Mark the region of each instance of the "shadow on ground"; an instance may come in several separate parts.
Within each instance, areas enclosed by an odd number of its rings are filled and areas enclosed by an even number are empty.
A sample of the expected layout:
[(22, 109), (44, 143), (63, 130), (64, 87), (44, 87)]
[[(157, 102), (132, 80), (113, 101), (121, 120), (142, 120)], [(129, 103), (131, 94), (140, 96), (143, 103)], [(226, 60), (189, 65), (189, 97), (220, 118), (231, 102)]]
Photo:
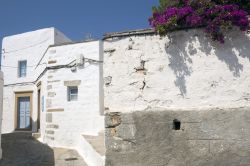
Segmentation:
[(3, 157), (0, 161), (0, 166), (87, 166), (83, 159), (76, 151), (71, 149), (57, 148), (52, 148), (38, 141), (32, 137), (32, 132), (15, 132), (8, 134), (2, 134), (2, 143)]
[(53, 149), (46, 145), (40, 142), (33, 138), (31, 132), (13, 132), (15, 133), (6, 134), (2, 134), (2, 142), (3, 158), (0, 162), (0, 166), (55, 166), (54, 153)]

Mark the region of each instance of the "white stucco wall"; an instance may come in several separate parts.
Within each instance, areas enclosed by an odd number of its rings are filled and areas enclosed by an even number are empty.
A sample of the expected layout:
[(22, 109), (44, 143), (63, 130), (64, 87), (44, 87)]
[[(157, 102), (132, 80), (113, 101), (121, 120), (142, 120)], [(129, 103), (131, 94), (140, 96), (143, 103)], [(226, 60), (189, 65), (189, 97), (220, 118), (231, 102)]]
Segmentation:
[[(2, 128), (4, 133), (14, 132), (15, 128), (15, 92), (32, 92), (32, 132), (38, 132), (37, 128), (38, 112), (38, 83), (41, 90), (41, 99), (40, 130), (41, 136), (40, 140), (52, 146), (74, 148), (82, 152), (83, 149), (79, 150), (83, 142), (78, 141), (84, 139), (82, 135), (98, 136), (99, 132), (104, 131), (104, 117), (100, 115), (103, 111), (102, 72), (103, 45), (101, 41), (95, 41), (79, 43), (74, 43), (62, 33), (54, 28), (49, 28), (7, 37), (3, 39), (3, 45), (2, 68), (5, 74), (4, 94), (3, 109), (3, 124)], [(78, 90), (78, 100), (73, 102), (67, 102), (67, 87), (64, 82), (79, 81)], [(27, 76), (24, 78), (18, 78), (18, 60), (27, 60)], [(69, 63), (75, 64), (75, 60), (81, 54), (87, 59), (83, 66), (76, 67), (76, 71), (72, 72), (71, 69), (66, 67)], [(94, 155), (89, 157), (94, 161), (96, 158)], [(86, 151), (95, 149), (89, 147)], [(51, 69), (52, 66), (59, 69)]]
[[(64, 43), (69, 41), (69, 39), (64, 37), (54, 28), (47, 28), (39, 30), (25, 33), (6, 37), (3, 39), (2, 46), (2, 70), (4, 73), (4, 80), (5, 78), (4, 86), (3, 109), (3, 123), (2, 127), (3, 133), (8, 133), (14, 131), (15, 107), (15, 92), (33, 91), (33, 112), (32, 116), (33, 120), (32, 130), (36, 132), (37, 108), (37, 88), (35, 84), (37, 83), (39, 75), (43, 72), (46, 67), (45, 61), (42, 59), (47, 50), (51, 45)], [(27, 59), (27, 76), (23, 78), (18, 78), (18, 61)], [(42, 60), (40, 64), (38, 66), (39, 60)]]
[(73, 41), (70, 39), (57, 29), (55, 29), (55, 36), (54, 40), (56, 44), (58, 44), (69, 43)]
[[(160, 37), (156, 35), (145, 35), (105, 39), (104, 43), (104, 68), (105, 90), (105, 108), (106, 112), (121, 112), (169, 109), (173, 110), (180, 109), (186, 110), (194, 109), (196, 110), (210, 108), (223, 108), (250, 107), (250, 92), (250, 36), (240, 32), (232, 32), (227, 34), (228, 38), (224, 44), (217, 43), (206, 37), (203, 30), (190, 30), (186, 31), (179, 31), (171, 33), (165, 37)], [(136, 71), (141, 65), (141, 61), (145, 61), (145, 69)]]
[[(49, 45), (53, 45), (54, 43), (54, 28), (47, 28), (49, 29), (44, 29), (35, 31), (7, 37), (4, 38), (2, 44), (2, 49), (4, 49), (2, 57), (2, 69), (4, 73), (6, 73), (5, 77), (6, 77), (5, 85), (17, 83), (22, 82), (31, 82), (35, 80), (38, 76), (39, 72), (34, 72), (35, 69), (37, 64), (42, 56), (45, 52)], [(18, 72), (16, 67), (18, 67), (18, 61), (20, 61), (21, 60), (27, 60), (27, 76), (23, 78), (19, 78), (18, 76)]]
[(32, 131), (34, 132), (36, 131), (37, 109), (37, 105), (35, 101), (37, 101), (37, 94), (35, 86), (31, 85), (26, 85), (24, 86), (12, 86), (4, 87), (3, 92), (4, 93), (3, 100), (3, 113), (2, 128), (2, 132), (5, 133), (9, 133), (14, 131), (15, 129), (15, 125), (14, 127), (15, 121), (15, 92), (24, 92), (33, 91), (32, 97), (33, 99), (32, 111), (33, 110), (31, 117), (32, 115)]
[[(71, 68), (64, 68), (48, 70), (46, 78), (47, 79), (47, 83), (46, 98), (46, 111), (50, 110), (63, 109), (63, 111), (57, 112), (48, 112), (44, 114), (52, 114), (52, 121), (43, 124), (50, 125), (57, 125), (58, 129), (49, 128), (45, 129), (45, 133), (41, 134), (44, 140), (42, 140), (52, 146), (71, 147), (77, 146), (78, 139), (79, 135), (85, 134), (88, 135), (98, 135), (99, 132), (104, 130), (104, 118), (100, 114), (100, 80), (100, 71), (101, 63), (94, 62), (90, 63), (86, 61), (84, 66), (77, 67), (76, 71), (72, 73)], [(100, 43), (99, 41), (94, 41), (92, 42), (88, 42), (52, 47), (47, 52), (46, 56), (48, 60), (55, 63), (48, 64), (48, 67), (66, 65), (72, 62), (76, 59), (77, 55), (82, 54), (86, 58), (97, 61), (101, 61), (102, 57), (99, 51)], [(67, 85), (66, 87), (64, 81), (80, 81), (78, 88), (78, 100), (69, 102), (67, 99)], [(53, 131), (53, 134), (47, 133), (49, 132)], [(55, 94), (52, 96), (48, 95), (50, 94)]]
[(0, 160), (2, 158), (2, 154), (1, 141), (2, 126), (2, 118), (3, 104), (3, 86), (4, 82), (3, 77), (3, 73), (4, 72), (0, 71), (0, 120), (1, 118), (0, 125)]

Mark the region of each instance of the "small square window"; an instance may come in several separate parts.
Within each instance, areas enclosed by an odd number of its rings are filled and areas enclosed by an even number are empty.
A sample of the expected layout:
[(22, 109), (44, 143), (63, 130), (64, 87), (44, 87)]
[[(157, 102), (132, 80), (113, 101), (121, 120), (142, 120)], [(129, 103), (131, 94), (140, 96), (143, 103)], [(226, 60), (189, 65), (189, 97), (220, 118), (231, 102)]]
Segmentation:
[(19, 61), (18, 64), (18, 76), (21, 77), (26, 77), (27, 65), (27, 61), (25, 60), (21, 61)]
[(74, 86), (76, 87), (68, 87), (68, 101), (77, 101), (78, 97), (78, 87)]

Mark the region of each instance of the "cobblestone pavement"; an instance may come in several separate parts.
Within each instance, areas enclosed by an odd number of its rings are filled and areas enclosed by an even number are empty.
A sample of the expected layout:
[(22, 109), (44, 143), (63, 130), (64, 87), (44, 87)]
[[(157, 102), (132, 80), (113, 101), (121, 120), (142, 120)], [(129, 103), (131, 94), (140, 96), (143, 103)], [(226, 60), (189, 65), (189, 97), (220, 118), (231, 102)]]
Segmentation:
[(88, 166), (79, 155), (76, 151), (68, 149), (58, 148), (52, 148), (46, 145), (41, 143), (32, 137), (30, 132), (16, 132), (15, 133), (7, 134), (2, 134), (2, 140), (3, 158), (0, 162), (0, 166)]

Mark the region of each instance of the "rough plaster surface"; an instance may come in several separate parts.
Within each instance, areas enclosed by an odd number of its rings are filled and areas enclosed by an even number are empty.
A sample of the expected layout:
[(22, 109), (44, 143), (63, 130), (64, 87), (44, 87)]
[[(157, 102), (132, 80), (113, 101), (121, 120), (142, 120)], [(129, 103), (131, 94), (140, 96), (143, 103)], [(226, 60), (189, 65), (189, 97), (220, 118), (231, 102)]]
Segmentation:
[[(3, 86), (4, 82), (3, 78), (4, 76), (2, 71), (0, 71), (0, 119), (2, 119), (3, 109)], [(2, 121), (0, 121), (0, 160), (2, 157), (2, 151), (1, 142), (2, 138), (1, 140), (2, 126)]]
[[(146, 112), (120, 113), (111, 113), (106, 116), (106, 144), (107, 148), (106, 157), (106, 166), (188, 166), (213, 166), (217, 165), (224, 166), (248, 166), (250, 162), (249, 156), (250, 154), (250, 113), (249, 109), (235, 109), (221, 110), (196, 111), (159, 111), (155, 110)], [(173, 120), (178, 119), (181, 123), (181, 130), (173, 130)]]
[(104, 91), (105, 95), (104, 99), (106, 112), (124, 112), (148, 110), (153, 108), (162, 109), (193, 109), (214, 108), (218, 107), (220, 108), (243, 107), (250, 106), (250, 95), (249, 91), (250, 87), (250, 36), (240, 32), (227, 33), (228, 38), (223, 45), (212, 41), (204, 35), (203, 30), (190, 30), (188, 31), (179, 31), (171, 33), (165, 37), (160, 37), (156, 35), (150, 35), (123, 37), (106, 39), (104, 42), (104, 82), (105, 80)]
[[(71, 68), (62, 68), (49, 70), (44, 78), (46, 78), (45, 85), (46, 83), (46, 92), (45, 96), (47, 104), (46, 105), (46, 110), (64, 110), (61, 112), (51, 112), (52, 120), (48, 122), (44, 123), (45, 128), (42, 134), (43, 141), (50, 145), (50, 146), (75, 148), (85, 159), (88, 165), (93, 166), (102, 165), (104, 164), (104, 160), (101, 155), (97, 153), (93, 147), (82, 136), (83, 134), (87, 135), (98, 136), (99, 132), (104, 130), (104, 116), (100, 115), (100, 109), (103, 110), (103, 97), (101, 92), (102, 76), (101, 69), (102, 71), (102, 63), (94, 62), (90, 62), (86, 60), (83, 66), (78, 66), (72, 72)], [(48, 61), (53, 61), (56, 63), (48, 64), (49, 67), (53, 67), (65, 65), (72, 63), (81, 53), (85, 58), (97, 61), (102, 61), (102, 53), (100, 47), (102, 46), (100, 41), (91, 41), (93, 42), (88, 42), (52, 47), (50, 48), (45, 56)], [(69, 102), (67, 99), (67, 90), (68, 86), (78, 86), (78, 100)]]
[[(5, 78), (5, 85), (26, 82), (31, 82), (36, 80), (46, 66), (47, 65), (41, 64), (37, 67), (38, 62), (42, 58), (44, 53), (45, 53), (47, 48), (51, 45), (63, 43), (68, 42), (67, 38), (63, 40), (63, 37), (59, 37), (60, 32), (53, 28), (48, 28), (16, 35), (10, 36), (4, 38), (2, 44), (3, 53), (2, 58), (2, 72), (6, 73)], [(19, 78), (17, 69), (19, 60), (27, 60), (27, 76), (24, 78)]]
[[(64, 68), (48, 70), (46, 78), (46, 85), (52, 87), (48, 90), (47, 88), (45, 97), (47, 102), (46, 110), (64, 110), (61, 112), (52, 112), (52, 121), (48, 122), (47, 125), (52, 124), (58, 125), (58, 129), (48, 128), (42, 133), (43, 141), (52, 146), (73, 147), (78, 146), (78, 138), (81, 134), (94, 135), (98, 135), (99, 132), (104, 130), (104, 116), (100, 116), (100, 91), (99, 87), (100, 81), (100, 63), (91, 63), (87, 62), (82, 66), (76, 67), (76, 71), (72, 71), (71, 68)], [(96, 60), (98, 61), (102, 59), (102, 55), (99, 51), (100, 43), (99, 41), (92, 41), (94, 42), (79, 43), (53, 47), (50, 48), (45, 56), (49, 60), (55, 61), (56, 62), (48, 65), (49, 67), (53, 67), (70, 64), (76, 59), (78, 55), (83, 54), (85, 58)], [(78, 86), (78, 101), (68, 101), (67, 96), (67, 90), (68, 86)], [(52, 132), (50, 131), (54, 131), (53, 134), (47, 134)]]
[[(106, 114), (106, 166), (208, 166), (220, 165), (235, 166), (249, 166), (250, 145), (249, 110), (250, 102), (250, 35), (239, 32), (231, 32), (227, 34), (226, 42), (222, 45), (207, 38), (202, 30), (175, 31), (164, 37), (153, 35), (146, 35), (108, 38), (104, 42), (104, 102)], [(173, 122), (176, 119), (181, 121), (181, 130), (173, 130)]]
[[(47, 49), (50, 45), (63, 43), (69, 41), (69, 39), (63, 37), (59, 31), (54, 28), (46, 28), (44, 29), (34, 31), (6, 37), (3, 39), (2, 46), (3, 51), (2, 56), (2, 70), (4, 73), (4, 79), (3, 112), (3, 124), (2, 129), (3, 133), (14, 132), (15, 107), (15, 92), (33, 91), (33, 102), (32, 127), (32, 131), (36, 131), (37, 111), (37, 89), (36, 82), (39, 75), (43, 72), (46, 67), (46, 58), (37, 66), (38, 63), (44, 55)], [(27, 74), (25, 78), (18, 78), (18, 61), (27, 59)], [(45, 92), (41, 90), (41, 95), (44, 96)], [(39, 81), (43, 81), (45, 79), (41, 77)], [(42, 83), (41, 88), (45, 88)], [(40, 118), (45, 118), (42, 114)], [(35, 83), (30, 83), (34, 81)]]

